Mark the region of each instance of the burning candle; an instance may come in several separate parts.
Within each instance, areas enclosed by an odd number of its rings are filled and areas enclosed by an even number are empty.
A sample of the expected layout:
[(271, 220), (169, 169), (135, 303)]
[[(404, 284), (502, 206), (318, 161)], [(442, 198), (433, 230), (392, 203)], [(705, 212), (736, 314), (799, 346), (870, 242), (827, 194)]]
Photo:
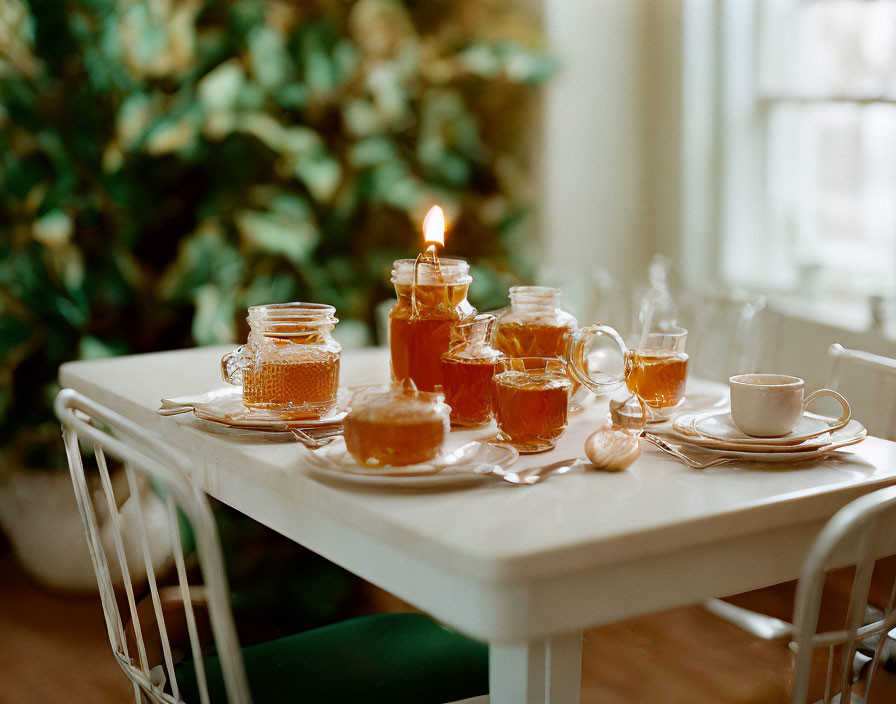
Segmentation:
[(452, 323), (476, 314), (466, 297), (471, 280), (468, 262), (458, 259), (438, 257), (438, 247), (444, 246), (445, 230), (444, 214), (440, 206), (432, 206), (423, 221), (424, 251), (414, 259), (397, 260), (394, 264), (392, 279), (398, 300), (389, 315), (390, 321), (389, 329), (392, 375), (397, 382), (410, 377), (419, 390), (432, 391), (442, 385), (441, 355), (448, 350)]

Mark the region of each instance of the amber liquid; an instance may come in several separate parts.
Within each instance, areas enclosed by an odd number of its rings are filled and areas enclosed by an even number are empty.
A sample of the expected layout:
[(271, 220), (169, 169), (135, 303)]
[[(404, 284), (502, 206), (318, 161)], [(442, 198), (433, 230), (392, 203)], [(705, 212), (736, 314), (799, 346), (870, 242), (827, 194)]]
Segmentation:
[(347, 449), (355, 460), (362, 465), (381, 465), (402, 466), (424, 462), (434, 459), (439, 453), (448, 431), (446, 420), (433, 410), (430, 404), (422, 402), (408, 402), (397, 411), (393, 405), (389, 410), (374, 408), (365, 409), (359, 413), (349, 414), (344, 421), (344, 437)]
[(646, 405), (655, 408), (663, 408), (674, 407), (683, 400), (685, 394), (688, 358), (686, 353), (662, 352), (652, 353), (648, 350), (628, 350), (625, 355), (625, 378), (628, 389), (643, 400)]
[(566, 429), (568, 416), (568, 405), (571, 383), (567, 378), (556, 375), (535, 376), (519, 371), (508, 370), (497, 374), (493, 380), (494, 403), (500, 438), (514, 445), (522, 452), (537, 452), (550, 449)]
[(443, 391), (445, 395), (445, 401), (451, 409), (450, 417), (451, 425), (473, 427), (487, 424), (493, 416), (493, 407), (491, 381), (497, 366), (494, 361), (484, 360), (472, 360), (442, 359)]
[(339, 356), (335, 354), (316, 354), (312, 359), (257, 361), (242, 371), (243, 386), (242, 395), (244, 406), (277, 410), (287, 419), (318, 418), (335, 408), (339, 377)]
[(566, 343), (565, 335), (570, 328), (564, 326), (560, 327), (534, 323), (523, 323), (509, 322), (499, 324), (495, 333), (494, 346), (506, 355), (513, 357), (549, 357), (564, 358)]

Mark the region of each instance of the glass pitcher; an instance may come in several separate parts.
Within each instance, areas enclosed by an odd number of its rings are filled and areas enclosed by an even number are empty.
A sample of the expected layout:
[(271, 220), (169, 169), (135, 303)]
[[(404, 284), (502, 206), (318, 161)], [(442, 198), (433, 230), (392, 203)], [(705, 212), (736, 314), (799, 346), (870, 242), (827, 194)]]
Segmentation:
[(493, 314), (479, 314), (473, 318), (457, 322), (452, 327), (450, 348), (442, 357), (443, 388), (446, 402), (451, 408), (451, 425), (466, 427), (478, 427), (488, 424), (493, 416), (491, 381), (499, 361), (505, 356), (490, 345), (490, 337), (496, 318)]
[(432, 391), (443, 384), (441, 358), (449, 348), (452, 325), (456, 322), (473, 316), (477, 313), (467, 300), (467, 292), (472, 281), (467, 261), (442, 257), (437, 261), (422, 258), (395, 260), (391, 278), (398, 299), (389, 314), (389, 333), (392, 377), (395, 382), (410, 378), (419, 390)]
[(315, 419), (324, 416), (336, 407), (341, 346), (331, 335), (338, 320), (333, 306), (314, 303), (294, 302), (250, 307), (248, 312), (249, 334), (247, 343), (222, 358), (222, 378), (229, 383), (242, 386), (242, 402), (248, 408), (276, 413), (285, 419)]
[(577, 328), (577, 322), (574, 316), (562, 309), (562, 293), (560, 289), (540, 286), (516, 286), (509, 289), (510, 308), (501, 313), (496, 326), (495, 347), (509, 357), (552, 357), (563, 358), (566, 345), (566, 335)]
[[(606, 394), (623, 384), (644, 403), (647, 411), (647, 422), (656, 422), (668, 419), (673, 411), (682, 404), (685, 398), (688, 358), (685, 348), (687, 332), (684, 328), (668, 325), (658, 326), (643, 334), (635, 348), (628, 348), (616, 330), (607, 325), (592, 325), (574, 332), (569, 337), (566, 354), (570, 375), (596, 394)], [(609, 338), (619, 349), (623, 361), (622, 372), (592, 371), (594, 363), (588, 349), (601, 335)]]

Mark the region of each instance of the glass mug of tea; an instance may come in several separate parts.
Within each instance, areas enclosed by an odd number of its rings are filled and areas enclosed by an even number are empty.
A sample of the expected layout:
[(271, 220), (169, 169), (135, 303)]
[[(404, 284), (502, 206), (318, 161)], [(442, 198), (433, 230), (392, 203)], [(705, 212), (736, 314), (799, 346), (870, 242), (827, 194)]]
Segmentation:
[(314, 303), (295, 302), (250, 307), (248, 311), (249, 334), (247, 343), (222, 358), (222, 377), (229, 383), (242, 386), (242, 401), (245, 406), (254, 410), (271, 412), (284, 419), (316, 419), (325, 416), (337, 406), (341, 345), (331, 336), (337, 321), (334, 306)]
[[(628, 348), (616, 330), (607, 325), (592, 325), (571, 333), (568, 339), (567, 348), (570, 376), (597, 394), (605, 394), (617, 388), (624, 383), (631, 393), (643, 401), (647, 413), (646, 422), (659, 422), (668, 419), (672, 412), (681, 405), (685, 397), (688, 357), (685, 348), (687, 329), (675, 326), (666, 326), (648, 331), (634, 349)], [(618, 347), (623, 359), (622, 373), (593, 372), (588, 369), (587, 352), (592, 343), (601, 336), (607, 337)]]
[(572, 384), (567, 374), (565, 361), (556, 358), (518, 357), (498, 361), (495, 375), (492, 379), (492, 391), (500, 441), (512, 444), (521, 453), (535, 453), (551, 450), (567, 428), (569, 400)]

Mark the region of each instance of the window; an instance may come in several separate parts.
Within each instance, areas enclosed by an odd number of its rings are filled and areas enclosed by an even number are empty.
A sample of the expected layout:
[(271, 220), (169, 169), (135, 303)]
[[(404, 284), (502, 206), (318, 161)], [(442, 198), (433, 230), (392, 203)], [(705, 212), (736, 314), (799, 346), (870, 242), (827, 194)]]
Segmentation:
[(724, 277), (730, 281), (766, 289), (885, 297), (896, 295), (896, 3), (892, 0), (758, 0), (754, 3), (724, 0), (715, 23), (719, 69), (716, 86), (720, 123), (718, 138), (721, 207), (717, 224), (721, 233), (718, 257)]

